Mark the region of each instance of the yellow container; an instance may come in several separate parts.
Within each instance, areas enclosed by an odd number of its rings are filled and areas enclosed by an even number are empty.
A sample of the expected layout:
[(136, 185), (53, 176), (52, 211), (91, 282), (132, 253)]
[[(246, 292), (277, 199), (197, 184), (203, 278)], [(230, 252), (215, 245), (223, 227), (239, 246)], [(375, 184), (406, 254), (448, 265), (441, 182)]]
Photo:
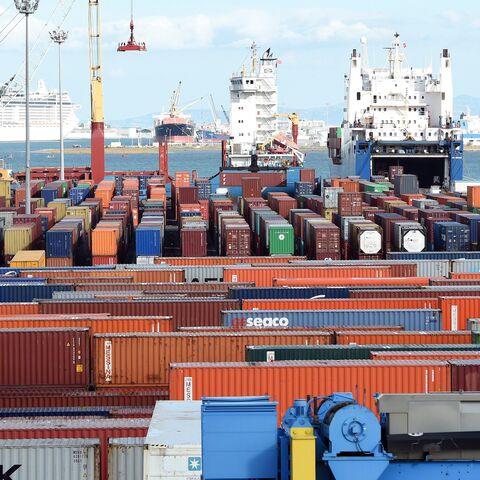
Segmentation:
[(339, 211), (335, 208), (326, 208), (322, 210), (322, 215), (323, 217), (331, 222), (333, 218), (333, 214), (338, 212), (336, 211)]
[(11, 182), (6, 180), (0, 180), (0, 197), (4, 197), (8, 199), (10, 199), (11, 195)]
[(26, 227), (18, 225), (7, 228), (4, 232), (4, 251), (5, 255), (14, 255), (21, 250), (28, 250), (32, 244), (33, 240), (33, 231), (31, 227)]
[(10, 264), (11, 267), (20, 268), (28, 268), (32, 267), (37, 268), (46, 266), (46, 256), (44, 250), (24, 250), (17, 252)]
[(91, 213), (91, 209), (87, 207), (81, 207), (77, 206), (75, 207), (70, 207), (66, 209), (66, 216), (79, 217), (84, 218), (84, 223), (85, 229), (88, 233), (91, 229), (92, 217)]
[(66, 212), (67, 208), (65, 203), (63, 202), (59, 202), (53, 201), (48, 203), (47, 207), (50, 208), (55, 208), (56, 212), (56, 221), (58, 222), (66, 216)]

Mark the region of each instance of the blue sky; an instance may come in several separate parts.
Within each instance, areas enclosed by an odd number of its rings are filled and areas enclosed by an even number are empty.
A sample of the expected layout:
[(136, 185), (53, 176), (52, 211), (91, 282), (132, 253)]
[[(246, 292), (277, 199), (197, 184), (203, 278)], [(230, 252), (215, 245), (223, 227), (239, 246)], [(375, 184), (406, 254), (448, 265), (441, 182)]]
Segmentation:
[[(343, 76), (348, 70), (348, 61), (351, 49), (359, 46), (360, 36), (367, 36), (370, 64), (384, 66), (386, 59), (384, 47), (389, 46), (393, 32), (398, 31), (407, 46), (405, 51), (409, 66), (433, 65), (436, 72), (442, 48), (450, 48), (453, 62), (455, 95), (465, 94), (480, 97), (478, 89), (479, 67), (476, 50), (480, 40), (480, 2), (476, 0), (451, 1), (439, 0), (366, 1), (346, 0), (337, 3), (320, 0), (263, 0), (238, 2), (205, 0), (135, 0), (136, 39), (147, 42), (148, 53), (116, 53), (116, 44), (127, 39), (129, 32), (130, 0), (100, 0), (102, 13), (105, 104), (106, 121), (143, 115), (167, 108), (172, 91), (180, 79), (183, 83), (181, 104), (212, 93), (218, 109), (221, 103), (228, 108), (228, 81), (232, 72), (239, 70), (249, 54), (249, 46), (254, 39), (261, 50), (271, 47), (283, 63), (279, 67), (279, 97), (281, 108), (310, 108), (341, 103), (343, 96)], [(64, 26), (70, 31), (70, 38), (64, 48), (64, 83), (73, 100), (82, 105), (79, 117), (89, 119), (89, 85), (87, 27), (87, 0), (76, 0)], [(23, 23), (1, 42), (0, 53), (2, 60), (2, 81), (18, 70), (23, 52)], [(56, 52), (51, 48), (35, 77), (45, 79), (49, 87), (56, 87)], [(39, 0), (39, 9), (32, 20), (32, 30), (38, 34), (59, 0)], [(11, 8), (0, 17), (1, 30), (16, 12)], [(14, 1), (0, 0), (0, 12)], [(72, 0), (60, 0), (66, 6)], [(199, 106), (209, 108), (204, 100)]]

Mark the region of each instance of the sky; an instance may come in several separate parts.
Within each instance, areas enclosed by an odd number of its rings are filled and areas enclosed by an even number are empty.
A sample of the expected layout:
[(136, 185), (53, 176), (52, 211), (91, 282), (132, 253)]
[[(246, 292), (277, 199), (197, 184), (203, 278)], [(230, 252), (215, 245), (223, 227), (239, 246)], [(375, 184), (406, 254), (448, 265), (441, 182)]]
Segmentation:
[[(249, 47), (254, 40), (261, 52), (270, 47), (282, 62), (278, 68), (279, 110), (316, 108), (343, 103), (343, 75), (348, 72), (351, 49), (360, 47), (360, 37), (367, 37), (370, 65), (386, 66), (386, 47), (390, 45), (394, 32), (400, 33), (408, 65), (418, 67), (432, 65), (437, 72), (441, 50), (449, 47), (452, 58), (455, 95), (480, 96), (479, 86), (480, 64), (477, 51), (480, 39), (480, 0), (464, 0), (457, 2), (442, 0), (345, 0), (338, 2), (319, 0), (245, 0), (238, 2), (223, 0), (134, 0), (134, 14), (137, 40), (147, 43), (148, 52), (116, 53), (117, 43), (129, 39), (130, 0), (100, 0), (101, 9), (105, 122), (167, 110), (172, 92), (180, 79), (182, 83), (180, 106), (201, 97), (195, 108), (208, 108), (207, 97), (212, 94), (218, 110), (222, 104), (228, 109), (229, 79), (249, 58)], [(90, 103), (87, 24), (88, 0), (40, 0), (38, 11), (31, 18), (31, 45), (38, 44), (32, 55), (32, 64), (39, 64), (32, 81), (33, 86), (40, 77), (51, 89), (57, 86), (57, 47), (50, 47), (40, 64), (40, 53), (48, 47), (48, 32), (62, 17), (61, 13), (74, 3), (62, 27), (69, 31), (69, 38), (63, 47), (63, 82), (73, 101), (81, 105), (79, 116), (82, 120), (90, 119)], [(12, 0), (0, 0), (0, 34), (1, 82), (5, 81), (21, 67), (25, 48), (23, 21), (9, 34), (12, 19), (16, 13)]]

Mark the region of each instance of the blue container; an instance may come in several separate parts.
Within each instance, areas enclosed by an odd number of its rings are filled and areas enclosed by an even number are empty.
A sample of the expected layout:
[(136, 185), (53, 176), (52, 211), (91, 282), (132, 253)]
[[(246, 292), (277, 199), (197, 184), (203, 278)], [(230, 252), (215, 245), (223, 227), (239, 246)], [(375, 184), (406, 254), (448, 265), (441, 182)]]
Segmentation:
[(73, 231), (69, 230), (60, 230), (56, 229), (47, 231), (46, 236), (46, 252), (47, 258), (69, 258), (73, 256), (73, 248), (74, 238)]
[(287, 185), (294, 188), (294, 186), (295, 182), (299, 182), (300, 180), (300, 176), (301, 168), (299, 167), (292, 167), (286, 170), (287, 177)]
[(253, 299), (311, 299), (312, 297), (325, 298), (349, 298), (349, 290), (346, 288), (340, 288), (334, 287), (330, 288), (320, 287), (295, 287), (291, 288), (279, 287), (255, 287), (247, 288), (241, 287), (237, 288), (233, 287), (229, 291), (229, 298), (242, 300)]
[(202, 398), (201, 421), (202, 429), (202, 478), (206, 480), (231, 479), (277, 479), (278, 467), (277, 426), (277, 402), (272, 402), (267, 399), (254, 397), (210, 398)]
[(136, 256), (162, 256), (162, 230), (160, 226), (149, 226), (139, 225), (136, 230)]
[(433, 331), (442, 330), (441, 311), (432, 309), (424, 309), (420, 310), (372, 310), (368, 311), (354, 310), (284, 310), (280, 311), (264, 310), (227, 311), (222, 314), (222, 324), (228, 327), (257, 328), (299, 328), (342, 327), (367, 326), (402, 326), (405, 330), (422, 331)]
[(461, 223), (459, 218), (466, 218), (468, 222), (470, 229), (470, 239), (471, 243), (476, 244), (478, 243), (478, 226), (480, 222), (480, 214), (460, 213), (455, 215), (455, 220)]
[(421, 252), (417, 253), (401, 252), (390, 252), (386, 254), (386, 260), (446, 260), (471, 259), (480, 259), (480, 251), (473, 252), (467, 251), (461, 252)]
[(297, 197), (305, 195), (309, 195), (313, 194), (313, 184), (309, 182), (305, 182), (301, 181), (302, 182), (295, 182), (295, 197)]
[(48, 205), (48, 203), (54, 201), (57, 197), (58, 199), (58, 190), (59, 189), (55, 188), (44, 187), (41, 191), (41, 198), (43, 198), (45, 202), (45, 205)]
[(51, 299), (53, 292), (60, 291), (73, 291), (73, 285), (69, 285), (65, 284), (57, 285), (50, 284), (46, 285), (30, 284), (20, 284), (16, 283), (8, 284), (2, 283), (0, 278), (0, 302), (31, 302), (37, 299)]
[(470, 240), (470, 230), (469, 226), (457, 222), (447, 221), (443, 222), (435, 222), (434, 227), (434, 232), (435, 246), (437, 250), (445, 251), (449, 252), (454, 251), (467, 251), (471, 249)]
[(70, 190), (69, 195), (69, 196), (72, 201), (72, 205), (76, 206), (83, 202), (89, 195), (91, 191), (92, 190), (88, 187), (75, 187)]

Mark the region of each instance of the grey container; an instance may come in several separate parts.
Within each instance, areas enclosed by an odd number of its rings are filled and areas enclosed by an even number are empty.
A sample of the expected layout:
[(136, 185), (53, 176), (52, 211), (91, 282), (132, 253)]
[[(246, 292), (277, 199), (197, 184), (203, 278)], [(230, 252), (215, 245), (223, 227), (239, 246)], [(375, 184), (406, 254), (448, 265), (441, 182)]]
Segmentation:
[[(0, 464), (3, 468), (3, 478), (17, 480), (100, 480), (100, 444), (98, 439), (23, 439), (21, 440), (0, 440)], [(16, 465), (20, 466), (15, 471), (11, 470)]]
[(112, 438), (109, 440), (108, 453), (108, 480), (142, 480), (144, 469), (144, 437), (131, 437), (129, 438)]
[(461, 260), (455, 260), (451, 262), (451, 273), (480, 273), (480, 260), (463, 259)]
[(394, 192), (396, 196), (400, 196), (406, 194), (418, 194), (419, 190), (419, 185), (417, 175), (405, 174), (395, 176), (394, 181)]
[(343, 188), (335, 187), (325, 187), (323, 190), (323, 204), (324, 208), (330, 209), (331, 208), (337, 208), (338, 206), (338, 193), (342, 192), (345, 190)]
[(222, 312), (222, 326), (257, 329), (280, 328), (293, 328), (304, 327), (308, 328), (331, 327), (338, 327), (342, 328), (360, 326), (402, 326), (405, 330), (418, 331), (435, 331), (442, 330), (441, 311), (436, 309), (415, 310), (373, 310), (369, 311), (355, 310), (284, 310), (280, 311), (266, 310), (239, 310)]
[(245, 350), (245, 362), (265, 362), (295, 360), (355, 360), (370, 359), (370, 352), (380, 351), (480, 351), (480, 345), (470, 344), (412, 344), (370, 345), (275, 345), (267, 346), (263, 345), (247, 346)]

